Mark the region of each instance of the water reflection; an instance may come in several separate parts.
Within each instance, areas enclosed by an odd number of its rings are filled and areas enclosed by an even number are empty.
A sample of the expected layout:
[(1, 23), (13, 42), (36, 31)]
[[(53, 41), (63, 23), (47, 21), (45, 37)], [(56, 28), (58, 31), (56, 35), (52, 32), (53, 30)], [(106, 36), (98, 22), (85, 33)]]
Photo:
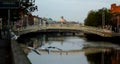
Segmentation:
[(27, 38), (27, 40), (23, 40), (27, 43), (21, 44), (21, 45), (25, 52), (28, 56), (29, 59), (31, 60), (32, 64), (120, 64), (119, 62), (120, 58), (119, 60), (120, 54), (119, 56), (119, 51), (114, 49), (115, 47), (119, 47), (118, 46), (109, 42), (101, 42), (103, 41), (98, 42), (92, 41), (88, 41), (83, 38), (74, 36), (58, 36), (60, 37), (54, 36), (55, 37), (44, 35), (38, 35), (37, 37)]
[(76, 55), (55, 55), (57, 54), (53, 55), (54, 54), (44, 55), (39, 56), (35, 54), (34, 53), (33, 51), (32, 53), (30, 53), (28, 57), (30, 58), (31, 61), (32, 59), (32, 63), (35, 64), (88, 64), (87, 60), (84, 54), (85, 53), (83, 53)]

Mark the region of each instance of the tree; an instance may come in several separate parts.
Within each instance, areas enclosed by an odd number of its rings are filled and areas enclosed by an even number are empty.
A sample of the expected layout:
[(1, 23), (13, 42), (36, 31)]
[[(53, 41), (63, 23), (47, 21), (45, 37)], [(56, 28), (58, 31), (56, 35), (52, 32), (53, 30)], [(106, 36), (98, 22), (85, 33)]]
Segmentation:
[(102, 21), (103, 17), (103, 13), (104, 15), (104, 20), (105, 20), (104, 24), (107, 25), (111, 25), (112, 24), (111, 20), (111, 16), (110, 11), (106, 8), (101, 8), (103, 9), (99, 9), (98, 11), (91, 10), (88, 14), (87, 18), (84, 20), (84, 24), (88, 26), (96, 26), (94, 27), (102, 26), (103, 20)]
[(85, 25), (92, 26), (96, 26), (97, 25), (96, 18), (96, 11), (91, 10), (88, 15), (88, 16), (85, 20)]

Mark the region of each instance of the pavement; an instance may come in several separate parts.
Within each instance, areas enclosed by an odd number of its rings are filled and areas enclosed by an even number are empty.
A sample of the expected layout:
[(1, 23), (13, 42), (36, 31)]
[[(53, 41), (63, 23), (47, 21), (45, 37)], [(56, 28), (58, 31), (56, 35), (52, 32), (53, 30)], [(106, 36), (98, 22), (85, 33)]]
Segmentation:
[(0, 64), (13, 64), (12, 61), (12, 57), (11, 48), (9, 40), (4, 40), (0, 39)]

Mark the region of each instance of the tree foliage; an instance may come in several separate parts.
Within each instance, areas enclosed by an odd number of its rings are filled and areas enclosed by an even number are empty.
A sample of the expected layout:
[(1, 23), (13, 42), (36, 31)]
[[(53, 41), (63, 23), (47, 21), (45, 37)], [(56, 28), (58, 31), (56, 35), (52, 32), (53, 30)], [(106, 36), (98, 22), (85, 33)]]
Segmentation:
[(97, 26), (95, 27), (100, 26), (102, 26), (102, 23), (103, 21), (102, 22), (103, 16), (104, 13), (104, 17), (105, 23), (103, 24), (107, 25), (111, 25), (112, 24), (110, 11), (106, 8), (101, 8), (103, 9), (99, 9), (98, 11), (91, 10), (88, 14), (87, 18), (84, 20), (84, 24), (88, 26)]

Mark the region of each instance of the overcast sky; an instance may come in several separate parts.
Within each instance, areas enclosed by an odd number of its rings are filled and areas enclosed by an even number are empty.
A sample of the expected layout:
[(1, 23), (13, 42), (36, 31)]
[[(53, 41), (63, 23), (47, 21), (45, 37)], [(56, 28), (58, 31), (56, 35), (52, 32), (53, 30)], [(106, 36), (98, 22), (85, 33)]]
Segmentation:
[(36, 11), (32, 14), (34, 15), (38, 15), (39, 17), (43, 17), (52, 18), (52, 19), (57, 21), (58, 20), (59, 20), (61, 16), (64, 16), (65, 19), (69, 21), (74, 21), (78, 22), (78, 21), (83, 23), (85, 18), (86, 18), (89, 11), (92, 10), (96, 10), (100, 9), (104, 7), (110, 9), (111, 5), (111, 4), (116, 3), (118, 5), (120, 5), (120, 0), (36, 0), (36, 3), (35, 3), (38, 7), (38, 11)]

